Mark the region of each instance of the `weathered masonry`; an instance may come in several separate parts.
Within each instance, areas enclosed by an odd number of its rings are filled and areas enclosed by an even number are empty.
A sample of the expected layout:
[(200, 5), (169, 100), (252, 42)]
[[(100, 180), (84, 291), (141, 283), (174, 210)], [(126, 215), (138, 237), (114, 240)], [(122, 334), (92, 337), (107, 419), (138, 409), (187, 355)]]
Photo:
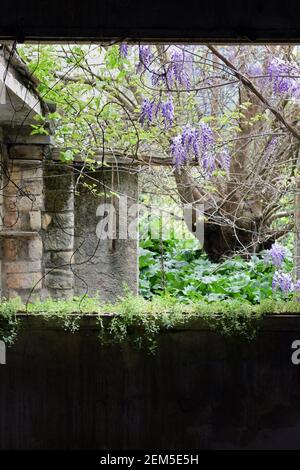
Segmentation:
[[(83, 161), (66, 164), (62, 163), (54, 146), (52, 135), (30, 135), (35, 116), (44, 113), (47, 105), (40, 100), (35, 90), (35, 85), (29, 73), (21, 62), (8, 64), (3, 49), (0, 61), (0, 78), (1, 184), (0, 199), (1, 295), (8, 298), (20, 295), (23, 299), (66, 298), (82, 294), (93, 295), (98, 294), (102, 300), (113, 300), (123, 293), (124, 286), (128, 286), (133, 292), (137, 291), (138, 274), (137, 259), (137, 238), (118, 238), (118, 199), (112, 195), (111, 188), (127, 196), (127, 209), (137, 202), (138, 192), (137, 170), (129, 162), (112, 159), (104, 166), (100, 163), (90, 171)], [(95, 231), (101, 217), (97, 216), (97, 208), (104, 203), (112, 203), (115, 209), (116, 240), (100, 239)], [(83, 165), (85, 177), (81, 177)], [(89, 188), (92, 181), (93, 191)]]

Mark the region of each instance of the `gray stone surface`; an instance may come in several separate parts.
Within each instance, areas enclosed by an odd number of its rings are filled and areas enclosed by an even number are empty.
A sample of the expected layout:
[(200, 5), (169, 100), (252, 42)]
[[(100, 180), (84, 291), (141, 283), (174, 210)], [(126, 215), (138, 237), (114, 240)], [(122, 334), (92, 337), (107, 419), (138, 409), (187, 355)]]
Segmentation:
[(72, 272), (61, 269), (52, 269), (48, 275), (46, 270), (46, 278), (45, 285), (50, 289), (69, 289), (73, 288), (74, 282), (74, 277)]
[(61, 228), (73, 228), (74, 224), (74, 214), (73, 210), (68, 212), (57, 212), (59, 213), (53, 212), (49, 212), (47, 213), (48, 215), (51, 219), (49, 224), (49, 228), (54, 228), (52, 227)]
[(72, 231), (72, 229), (63, 227), (57, 228), (48, 227), (47, 231), (45, 231), (44, 238), (44, 250), (47, 251), (49, 250), (54, 251), (58, 251), (63, 250), (61, 251), (71, 250), (73, 247), (74, 237)]
[[(102, 300), (114, 301), (119, 296), (123, 294), (125, 284), (136, 294), (138, 287), (138, 240), (117, 240), (113, 243), (109, 240), (99, 240), (96, 234), (96, 228), (101, 218), (95, 215), (99, 204), (104, 202), (103, 196), (98, 196), (82, 185), (79, 188), (79, 193), (75, 198), (75, 261), (74, 270), (77, 275), (75, 279), (75, 294), (87, 293), (91, 295), (98, 293)], [(131, 174), (127, 171), (120, 171), (113, 190), (128, 195), (128, 207), (137, 202), (138, 192), (138, 179), (136, 174)], [(102, 178), (104, 174), (100, 171), (93, 173), (93, 177), (99, 180), (98, 191), (103, 194)], [(105, 175), (105, 187), (111, 187), (111, 172), (106, 170)]]
[(72, 211), (74, 208), (73, 202), (74, 198), (73, 190), (48, 190), (46, 186), (45, 193), (45, 210), (48, 212), (53, 212)]
[[(129, 166), (123, 166), (115, 170), (112, 178), (112, 169), (106, 166), (101, 170), (91, 171), (93, 188), (89, 187), (90, 179), (87, 175), (76, 186), (76, 198), (74, 190), (74, 170), (59, 162), (47, 161), (39, 162), (37, 168), (27, 166), (28, 161), (25, 157), (27, 150), (27, 158), (33, 158), (33, 150), (42, 156), (44, 151), (42, 146), (19, 145), (13, 148), (18, 157), (11, 169), (11, 176), (18, 186), (12, 183), (6, 186), (4, 220), (7, 227), (13, 227), (15, 233), (26, 230), (37, 232), (33, 239), (23, 240), (22, 236), (1, 241), (4, 251), (3, 258), (5, 262), (4, 285), (9, 296), (19, 294), (24, 298), (37, 280), (42, 279), (38, 286), (42, 291), (43, 298), (50, 296), (57, 298), (67, 298), (72, 296), (74, 287), (76, 295), (85, 294), (93, 295), (98, 294), (102, 300), (114, 301), (124, 293), (124, 286), (136, 293), (138, 288), (138, 239), (118, 239), (119, 200), (116, 194), (127, 195), (128, 208), (138, 200), (138, 179), (135, 170)], [(102, 216), (96, 214), (98, 206), (104, 202), (108, 203), (113, 202), (116, 209), (117, 240), (100, 240), (95, 232)], [(18, 187), (27, 188), (29, 197), (19, 194)]]
[(74, 276), (70, 264), (74, 247), (74, 205), (73, 182), (73, 173), (72, 169), (60, 163), (47, 162), (45, 165), (45, 176), (44, 180), (45, 192), (45, 211), (42, 218), (44, 253), (44, 267), (46, 275), (44, 285), (44, 297), (49, 296), (53, 298), (68, 298), (73, 296)]
[(44, 253), (44, 262), (46, 267), (50, 268), (69, 269), (71, 261), (72, 262), (74, 262), (73, 250), (71, 251), (61, 251), (57, 252), (53, 251), (49, 251)]

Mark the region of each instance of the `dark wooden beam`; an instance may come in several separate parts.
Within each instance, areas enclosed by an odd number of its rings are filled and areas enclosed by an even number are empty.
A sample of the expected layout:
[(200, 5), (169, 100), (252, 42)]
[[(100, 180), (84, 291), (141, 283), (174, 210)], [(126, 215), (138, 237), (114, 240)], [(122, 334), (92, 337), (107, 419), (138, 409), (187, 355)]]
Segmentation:
[(224, 0), (220, 2), (216, 0), (186, 0), (179, 4), (170, 0), (153, 0), (145, 2), (138, 0), (26, 0), (13, 1), (3, 0), (1, 4), (0, 27), (0, 40), (34, 41), (39, 40), (58, 41), (85, 40), (112, 40), (126, 38), (133, 40), (156, 41), (223, 42), (300, 42), (300, 0), (290, 0), (278, 3), (270, 0)]

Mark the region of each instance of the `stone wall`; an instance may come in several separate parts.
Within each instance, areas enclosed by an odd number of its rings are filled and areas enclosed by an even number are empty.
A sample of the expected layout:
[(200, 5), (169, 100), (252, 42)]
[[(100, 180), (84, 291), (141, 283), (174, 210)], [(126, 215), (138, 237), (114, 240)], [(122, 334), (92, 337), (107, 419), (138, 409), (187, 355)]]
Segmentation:
[[(51, 148), (51, 139), (47, 136), (27, 136), (23, 134), (15, 138), (5, 135), (2, 147), (2, 169), (1, 173), (0, 210), (2, 225), (0, 232), (2, 272), (1, 294), (8, 298), (20, 295), (24, 301), (48, 298), (68, 298), (86, 293), (93, 296), (98, 292), (102, 300), (115, 300), (123, 291), (123, 285), (127, 285), (133, 292), (137, 292), (138, 281), (137, 250), (137, 240), (98, 240), (96, 233), (96, 228), (100, 218), (95, 214), (100, 203), (112, 201), (116, 209), (116, 216), (118, 220), (118, 199), (115, 194), (119, 192), (128, 196), (128, 207), (137, 202), (138, 192), (137, 175), (134, 169), (124, 166), (119, 168), (115, 165), (97, 169), (84, 169), (85, 177), (77, 179), (82, 169), (82, 165), (62, 164)], [(115, 193), (111, 194), (112, 185)]]
[(1, 232), (2, 258), (2, 294), (8, 298), (19, 295), (25, 300), (32, 293), (32, 299), (41, 297), (43, 269), (43, 247), (41, 235), (41, 221), (44, 204), (43, 187), (43, 165), (44, 153), (47, 147), (42, 145), (16, 144), (10, 144), (3, 147), (2, 174), (3, 182), (2, 186), (3, 208), (2, 218), (3, 224)]
[[(136, 169), (123, 165), (119, 167), (114, 165), (88, 174), (78, 185), (75, 200), (75, 253), (74, 257), (75, 289), (76, 294), (90, 294), (94, 295), (98, 292), (101, 299), (112, 301), (124, 293), (124, 287), (128, 286), (133, 292), (137, 294), (138, 280), (138, 239), (124, 238), (129, 235), (121, 232), (119, 222), (119, 215), (124, 216), (137, 201), (138, 195), (138, 183)], [(112, 204), (115, 211), (114, 223), (116, 240), (98, 238), (104, 235), (105, 227), (101, 228), (102, 215), (97, 210), (101, 204)], [(122, 207), (125, 213), (120, 212), (120, 204), (126, 204), (127, 208)], [(126, 220), (129, 225), (132, 221), (134, 214)], [(94, 191), (90, 191), (90, 184), (94, 184)], [(115, 196), (120, 194), (121, 198)], [(126, 199), (121, 197), (125, 195)]]
[(44, 253), (45, 280), (44, 284), (45, 290), (52, 298), (71, 298), (74, 294), (74, 276), (72, 268), (72, 263), (74, 259), (74, 188), (73, 182), (74, 176), (72, 167), (59, 163), (59, 161), (49, 161), (45, 163), (45, 211), (43, 215), (43, 231)]

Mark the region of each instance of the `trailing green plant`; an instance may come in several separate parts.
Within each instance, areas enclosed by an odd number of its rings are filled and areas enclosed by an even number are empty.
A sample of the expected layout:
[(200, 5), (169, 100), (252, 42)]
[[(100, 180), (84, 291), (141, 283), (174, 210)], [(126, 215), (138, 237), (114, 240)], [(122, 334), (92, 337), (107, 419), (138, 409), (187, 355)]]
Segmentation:
[(15, 298), (10, 300), (5, 300), (5, 299), (0, 302), (0, 339), (9, 345), (13, 344), (14, 340), (15, 340), (20, 322), (17, 316), (18, 311), (22, 308), (22, 304), (20, 298)]
[(102, 321), (102, 328), (100, 336), (102, 343), (119, 343), (128, 342), (140, 349), (144, 347), (151, 353), (154, 353), (157, 347), (157, 340), (158, 334), (162, 331), (167, 330), (184, 323), (188, 318), (187, 308), (169, 297), (165, 298), (155, 298), (150, 302), (142, 297), (138, 297), (129, 293), (126, 298), (118, 303), (111, 306), (115, 314), (105, 328)]
[(259, 327), (259, 320), (268, 314), (300, 314), (300, 302), (295, 298), (289, 301), (283, 300), (265, 299), (259, 304), (253, 304), (244, 300), (201, 301), (184, 303), (167, 295), (155, 297), (151, 300), (128, 293), (124, 298), (113, 304), (101, 303), (98, 298), (75, 298), (71, 300), (48, 300), (22, 306), (20, 299), (3, 300), (0, 304), (0, 338), (10, 344), (15, 340), (18, 329), (22, 323), (18, 314), (26, 314), (41, 317), (47, 321), (53, 320), (58, 321), (62, 328), (74, 333), (80, 328), (81, 320), (87, 315), (93, 315), (99, 326), (99, 337), (102, 344), (130, 344), (139, 349), (145, 349), (151, 353), (155, 353), (158, 343), (159, 334), (178, 328), (194, 327), (194, 326), (210, 328), (228, 337), (237, 337), (249, 340), (253, 339)]

